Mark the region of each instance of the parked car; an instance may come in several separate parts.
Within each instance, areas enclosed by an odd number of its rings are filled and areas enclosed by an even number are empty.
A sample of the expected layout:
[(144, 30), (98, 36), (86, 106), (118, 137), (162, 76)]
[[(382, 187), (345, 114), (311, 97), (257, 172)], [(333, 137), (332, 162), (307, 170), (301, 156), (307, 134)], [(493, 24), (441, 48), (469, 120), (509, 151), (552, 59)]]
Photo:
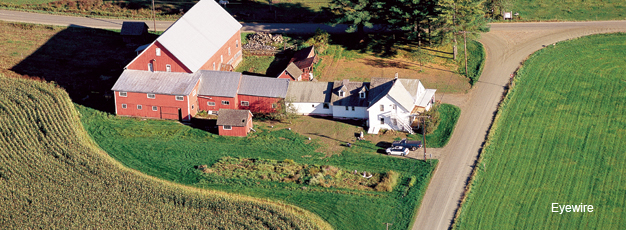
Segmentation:
[(412, 151), (414, 151), (422, 147), (422, 142), (420, 141), (410, 141), (405, 138), (399, 141), (395, 141), (392, 143), (392, 147), (401, 146), (409, 149)]
[(386, 153), (389, 155), (396, 155), (405, 156), (409, 153), (409, 149), (401, 146), (397, 146), (395, 147), (391, 147), (386, 149)]

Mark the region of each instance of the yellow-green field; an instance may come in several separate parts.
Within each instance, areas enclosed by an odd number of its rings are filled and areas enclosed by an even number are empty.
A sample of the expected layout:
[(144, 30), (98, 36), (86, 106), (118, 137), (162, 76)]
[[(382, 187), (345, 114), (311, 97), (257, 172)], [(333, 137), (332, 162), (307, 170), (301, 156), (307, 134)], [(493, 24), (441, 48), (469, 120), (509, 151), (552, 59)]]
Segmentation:
[(123, 167), (98, 148), (85, 131), (79, 120), (80, 116), (66, 93), (52, 84), (0, 76), (0, 157), (0, 229), (149, 229), (295, 229), (331, 229), (329, 225), (318, 217), (297, 207), (227, 193), (191, 188), (156, 179)]
[[(468, 197), (462, 208), (456, 229), (625, 229), (626, 223), (626, 123), (626, 34), (611, 34), (607, 35), (596, 35), (559, 43), (539, 51), (527, 60), (514, 81), (514, 85), (501, 107), (484, 150)], [(561, 211), (558, 205), (582, 205), (594, 205), (592, 212), (574, 212)], [(555, 211), (552, 203), (558, 203)]]

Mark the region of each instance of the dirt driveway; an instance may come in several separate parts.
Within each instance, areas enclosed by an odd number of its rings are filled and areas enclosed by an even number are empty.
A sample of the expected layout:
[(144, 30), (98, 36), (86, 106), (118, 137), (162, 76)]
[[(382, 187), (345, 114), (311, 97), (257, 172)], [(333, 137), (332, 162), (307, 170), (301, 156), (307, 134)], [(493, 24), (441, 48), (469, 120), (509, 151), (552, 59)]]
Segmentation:
[(594, 22), (529, 23), (504, 23), (491, 25), (491, 32), (484, 34), (480, 41), (485, 47), (487, 55), (484, 71), (479, 80), (474, 87), (467, 95), (467, 99), (459, 96), (448, 95), (447, 99), (460, 106), (462, 110), (457, 126), (448, 145), (438, 153), (440, 162), (428, 187), (412, 229), (448, 229), (451, 225), (475, 161), (487, 136), (488, 129), (492, 121), (505, 86), (511, 75), (529, 55), (542, 48), (560, 41), (598, 33), (626, 32), (626, 21), (598, 21)]

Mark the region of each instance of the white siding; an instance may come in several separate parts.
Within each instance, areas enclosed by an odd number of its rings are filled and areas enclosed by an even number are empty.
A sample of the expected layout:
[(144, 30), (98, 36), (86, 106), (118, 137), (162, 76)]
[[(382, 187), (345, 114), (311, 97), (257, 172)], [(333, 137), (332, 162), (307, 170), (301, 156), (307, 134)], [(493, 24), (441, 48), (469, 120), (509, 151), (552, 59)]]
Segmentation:
[(335, 118), (350, 118), (367, 119), (368, 117), (367, 107), (354, 107), (355, 109), (353, 112), (352, 107), (353, 106), (348, 106), (348, 110), (346, 110), (346, 106), (332, 106), (332, 111), (334, 119)]
[[(389, 129), (401, 131), (404, 129), (401, 124), (403, 122), (408, 125), (410, 125), (410, 120), (409, 116), (410, 112), (405, 110), (400, 106), (392, 99), (388, 96), (385, 96), (376, 103), (371, 106), (368, 110), (369, 127), (368, 132), (372, 133), (371, 132), (376, 129)], [(384, 107), (384, 111), (380, 111), (380, 107), (382, 104)], [(382, 117), (385, 120), (383, 125), (380, 121)], [(397, 119), (396, 124), (393, 124), (393, 119)]]
[(298, 114), (303, 115), (329, 115), (329, 116), (333, 114), (332, 106), (330, 106), (330, 102), (328, 109), (324, 109), (323, 104), (324, 103), (292, 103)]

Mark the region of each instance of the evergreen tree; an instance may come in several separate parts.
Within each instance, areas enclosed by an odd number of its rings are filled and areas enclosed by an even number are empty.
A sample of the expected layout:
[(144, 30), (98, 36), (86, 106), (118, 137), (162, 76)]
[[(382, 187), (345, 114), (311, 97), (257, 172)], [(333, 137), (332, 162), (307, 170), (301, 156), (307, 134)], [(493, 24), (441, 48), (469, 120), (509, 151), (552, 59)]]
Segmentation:
[(374, 24), (379, 24), (378, 17), (378, 13), (380, 13), (384, 2), (380, 1), (358, 0), (332, 0), (330, 6), (331, 11), (340, 17), (336, 20), (335, 24), (344, 23), (351, 24), (347, 31), (348, 32), (357, 32), (362, 35), (364, 34), (364, 27), (373, 28)]

